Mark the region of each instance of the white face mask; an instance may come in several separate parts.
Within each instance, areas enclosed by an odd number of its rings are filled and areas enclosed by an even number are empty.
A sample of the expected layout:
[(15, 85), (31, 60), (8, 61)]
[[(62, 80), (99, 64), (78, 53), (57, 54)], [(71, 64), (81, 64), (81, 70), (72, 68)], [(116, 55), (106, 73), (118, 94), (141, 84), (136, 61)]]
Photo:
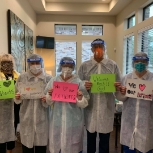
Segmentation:
[(41, 65), (32, 65), (31, 67), (30, 65), (30, 70), (33, 74), (37, 74), (41, 72), (42, 70)]
[(72, 74), (73, 69), (68, 67), (62, 67), (62, 75), (64, 76), (64, 80), (66, 77), (70, 77)]

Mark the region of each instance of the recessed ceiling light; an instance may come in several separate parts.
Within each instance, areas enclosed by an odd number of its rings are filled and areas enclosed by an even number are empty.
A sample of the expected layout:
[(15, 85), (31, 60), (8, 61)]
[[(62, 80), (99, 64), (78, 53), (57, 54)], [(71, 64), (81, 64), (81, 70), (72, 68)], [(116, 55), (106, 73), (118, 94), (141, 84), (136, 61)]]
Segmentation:
[(107, 0), (103, 0), (101, 1), (105, 1)]

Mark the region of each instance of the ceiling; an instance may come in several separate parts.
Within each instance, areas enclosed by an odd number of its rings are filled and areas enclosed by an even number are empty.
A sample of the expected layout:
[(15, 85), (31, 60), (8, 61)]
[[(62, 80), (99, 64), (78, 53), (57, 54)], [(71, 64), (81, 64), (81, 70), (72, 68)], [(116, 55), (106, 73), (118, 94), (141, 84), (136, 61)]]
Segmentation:
[(38, 15), (39, 14), (60, 14), (65, 15), (63, 14), (70, 15), (114, 15), (112, 16), (116, 15), (126, 7), (132, 0), (28, 0), (32, 7)]
[(67, 3), (109, 3), (112, 1), (110, 0), (46, 0), (46, 2), (54, 2)]

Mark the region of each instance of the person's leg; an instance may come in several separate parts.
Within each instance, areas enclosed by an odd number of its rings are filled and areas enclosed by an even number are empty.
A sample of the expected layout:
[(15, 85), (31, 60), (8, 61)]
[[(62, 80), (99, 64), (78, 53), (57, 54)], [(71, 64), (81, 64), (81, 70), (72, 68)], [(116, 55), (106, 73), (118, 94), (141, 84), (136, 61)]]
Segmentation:
[(6, 153), (6, 143), (0, 143), (0, 153)]
[(22, 144), (22, 153), (34, 153), (34, 146), (33, 148), (29, 148), (25, 146)]
[(100, 138), (99, 143), (99, 153), (109, 153), (109, 143), (110, 133), (105, 134), (101, 133), (99, 133), (99, 140)]
[(87, 132), (87, 153), (95, 153), (96, 151), (96, 140), (97, 132), (91, 133), (88, 131)]
[(7, 153), (12, 153), (12, 151), (15, 147), (15, 141), (11, 141), (6, 143), (7, 145)]
[(47, 147), (45, 146), (35, 146), (35, 153), (46, 153), (46, 151)]
[[(145, 152), (148, 153), (152, 153), (153, 150), (149, 150), (151, 151)], [(138, 152), (141, 153), (143, 152)]]
[(130, 150), (128, 146), (124, 146), (123, 144), (123, 149), (124, 153), (136, 153), (136, 149), (134, 150)]
[(14, 122), (15, 132), (15, 136), (16, 134), (17, 126), (19, 122), (19, 116), (20, 104), (15, 104), (14, 102)]

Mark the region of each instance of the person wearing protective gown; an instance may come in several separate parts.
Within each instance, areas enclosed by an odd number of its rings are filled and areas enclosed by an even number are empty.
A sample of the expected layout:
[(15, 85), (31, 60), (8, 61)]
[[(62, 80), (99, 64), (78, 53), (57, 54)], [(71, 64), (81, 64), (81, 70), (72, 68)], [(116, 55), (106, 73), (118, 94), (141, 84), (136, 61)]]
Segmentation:
[(20, 75), (21, 76), (17, 79), (16, 86), (16, 94), (15, 101), (16, 105), (21, 103), (20, 111), (19, 116), (20, 114), (20, 132), (22, 147), (23, 153), (45, 153), (46, 151), (46, 147), (48, 143), (48, 106), (46, 103), (45, 93), (41, 98), (34, 97), (36, 98), (32, 99), (29, 97), (26, 98), (23, 94), (20, 93), (20, 84), (30, 85), (28, 84), (31, 83), (40, 83), (41, 85), (42, 90), (43, 92), (47, 84), (51, 78), (51, 76), (45, 73), (44, 68), (44, 63), (42, 57), (36, 54), (31, 54), (28, 58), (27, 60), (28, 64), (28, 71)]
[[(63, 57), (60, 62), (58, 70), (61, 74), (51, 79), (47, 86), (45, 90), (46, 95), (47, 94), (46, 98), (46, 102), (50, 105), (52, 109), (50, 121), (49, 125), (49, 149), (51, 153), (78, 153), (82, 151), (83, 149), (83, 142), (84, 122), (83, 108), (84, 108), (88, 105), (89, 95), (84, 86), (82, 81), (80, 80), (78, 76), (72, 73), (74, 71), (75, 67), (75, 63), (73, 59), (69, 57)], [(78, 89), (77, 94), (76, 103), (66, 102), (56, 101), (52, 100), (53, 84), (55, 81), (58, 82), (63, 82), (67, 83), (76, 84), (78, 85)]]
[(91, 49), (94, 55), (94, 57), (90, 60), (86, 61), (82, 63), (79, 69), (78, 74), (81, 80), (84, 81), (85, 86), (88, 91), (90, 96), (89, 105), (85, 108), (84, 113), (85, 111), (85, 124), (87, 132), (87, 153), (95, 153), (96, 151), (96, 137), (98, 132), (99, 134), (99, 153), (109, 153), (109, 144), (110, 132), (113, 131), (114, 116), (115, 108), (115, 93), (112, 92), (108, 93), (91, 93), (92, 82), (90, 82), (90, 76), (93, 74), (115, 74), (116, 78), (116, 86), (119, 86), (121, 80), (121, 76), (120, 71), (116, 63), (112, 60), (108, 58), (107, 59), (106, 48), (106, 44), (104, 40), (100, 39), (95, 39), (91, 44)]
[(149, 60), (149, 59), (146, 53), (142, 52), (137, 52), (134, 56), (132, 60), (133, 72), (130, 73), (124, 76), (121, 81), (122, 85), (120, 88), (120, 91), (116, 96), (118, 100), (123, 101), (123, 106), (122, 115), (121, 126), (120, 141), (123, 146), (124, 152), (125, 153), (135, 153), (139, 150), (139, 153), (152, 153), (153, 147), (153, 100), (147, 100), (128, 97), (124, 94), (126, 94), (126, 83), (128, 79), (135, 79), (139, 81), (141, 83), (142, 80), (149, 81), (153, 81), (153, 73), (152, 73), (148, 70)]

